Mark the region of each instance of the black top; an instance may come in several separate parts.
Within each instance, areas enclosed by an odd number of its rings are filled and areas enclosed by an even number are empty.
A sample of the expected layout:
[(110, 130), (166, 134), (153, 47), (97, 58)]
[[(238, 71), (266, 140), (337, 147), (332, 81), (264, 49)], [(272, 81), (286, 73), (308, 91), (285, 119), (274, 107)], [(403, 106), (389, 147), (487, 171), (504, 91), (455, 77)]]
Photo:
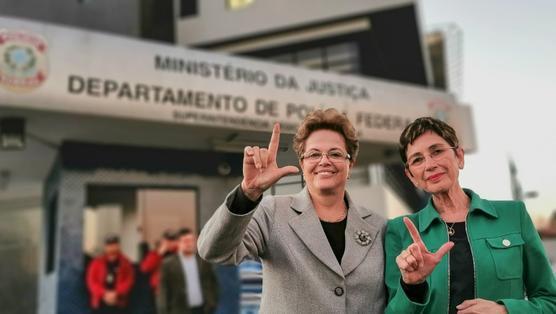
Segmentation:
[[(339, 263), (341, 264), (341, 260), (343, 256), (345, 248), (345, 231), (347, 219), (347, 215), (342, 221), (333, 223), (321, 221), (322, 226), (329, 243)], [(247, 199), (240, 186), (232, 196), (228, 200), (227, 206), (232, 213), (240, 215), (246, 214), (256, 207), (263, 197), (261, 196), (255, 203), (248, 198)]]
[[(455, 232), (452, 236), (449, 236), (449, 240), (454, 242), (454, 247), (450, 250), (449, 255), (450, 282), (449, 285), (450, 289), (449, 314), (457, 313), (456, 306), (460, 304), (464, 301), (474, 299), (474, 269), (472, 255), (466, 232), (465, 222), (459, 222), (454, 224), (450, 223), (446, 225), (452, 226)], [(427, 282), (417, 285), (410, 285), (406, 284), (400, 279), (401, 285), (410, 300), (417, 303), (424, 303), (428, 286)]]
[(114, 290), (115, 288), (117, 273), (118, 272), (119, 260), (114, 260), (116, 261), (107, 261), (106, 264), (106, 269), (107, 269), (104, 286), (105, 286), (105, 289), (110, 290)]
[(227, 206), (231, 212), (237, 215), (243, 215), (248, 213), (252, 210), (259, 204), (262, 199), (262, 195), (258, 200), (254, 202), (249, 199), (242, 190), (240, 186), (232, 196), (228, 199)]
[(333, 251), (337, 259), (340, 264), (344, 253), (345, 247), (345, 231), (347, 220), (347, 215), (342, 221), (336, 222), (330, 222), (320, 221), (323, 228), (324, 232)]
[[(456, 306), (467, 300), (474, 299), (474, 268), (472, 255), (466, 232), (465, 222), (458, 222), (453, 225), (455, 233), (450, 237), (450, 241), (454, 242), (454, 246), (450, 251), (450, 298), (449, 313), (457, 313)], [(452, 225), (451, 223), (447, 223), (448, 227)]]
[(416, 303), (420, 303), (420, 304), (424, 303), (426, 294), (428, 290), (428, 285), (427, 281), (424, 282), (420, 284), (410, 285), (412, 284), (407, 284), (403, 281), (401, 277), (400, 278), (400, 283), (402, 288), (406, 294), (409, 300)]

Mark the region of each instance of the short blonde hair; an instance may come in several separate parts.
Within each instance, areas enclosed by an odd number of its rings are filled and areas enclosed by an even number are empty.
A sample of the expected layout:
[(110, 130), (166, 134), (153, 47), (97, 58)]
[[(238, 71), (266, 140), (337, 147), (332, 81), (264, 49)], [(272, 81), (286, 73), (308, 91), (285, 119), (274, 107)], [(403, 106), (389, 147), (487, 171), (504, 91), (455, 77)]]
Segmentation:
[(346, 116), (333, 108), (325, 109), (318, 109), (311, 112), (305, 117), (298, 129), (293, 139), (293, 148), (299, 158), (301, 158), (305, 148), (305, 142), (312, 132), (323, 129), (332, 130), (342, 135), (345, 141), (347, 153), (349, 153), (352, 161), (355, 161), (357, 157), (359, 149), (359, 142), (355, 128)]

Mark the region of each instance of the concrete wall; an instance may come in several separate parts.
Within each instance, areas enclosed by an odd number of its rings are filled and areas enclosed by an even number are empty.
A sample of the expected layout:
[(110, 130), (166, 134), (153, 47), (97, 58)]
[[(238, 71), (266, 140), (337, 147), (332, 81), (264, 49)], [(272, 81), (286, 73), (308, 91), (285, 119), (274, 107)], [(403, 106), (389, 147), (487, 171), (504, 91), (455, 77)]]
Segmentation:
[(31, 314), (36, 312), (37, 300), (38, 262), (41, 234), (41, 184), (28, 182), (18, 182), (9, 177), (6, 182), (2, 182), (0, 186), (0, 299), (1, 308), (0, 312), (5, 313)]
[(0, 279), (0, 300), (1, 308), (0, 312), (5, 313), (32, 314), (36, 312), (37, 296), (37, 275), (38, 247), (41, 213), (39, 207), (10, 209), (5, 207), (0, 210)]

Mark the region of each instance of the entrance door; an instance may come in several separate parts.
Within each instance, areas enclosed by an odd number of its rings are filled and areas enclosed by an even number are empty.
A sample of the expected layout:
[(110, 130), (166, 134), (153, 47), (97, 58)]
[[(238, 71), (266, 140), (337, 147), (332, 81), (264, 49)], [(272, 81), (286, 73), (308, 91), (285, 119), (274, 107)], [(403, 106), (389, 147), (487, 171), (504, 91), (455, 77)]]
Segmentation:
[(83, 245), (85, 252), (92, 256), (96, 256), (102, 252), (103, 245), (105, 236), (109, 234), (121, 235), (122, 217), (122, 207), (118, 204), (107, 204), (98, 206), (86, 208), (84, 212), (83, 241)]
[(145, 239), (149, 244), (153, 245), (161, 236), (164, 231), (168, 229), (177, 230), (181, 228), (190, 228), (195, 234), (198, 228), (197, 221), (198, 221), (196, 192), (195, 190), (171, 189), (138, 189), (137, 198), (140, 226), (142, 227)]
[(128, 186), (90, 185), (87, 191), (87, 206), (84, 212), (83, 249), (90, 256), (96, 256), (102, 252), (105, 236), (112, 233), (120, 236), (120, 243), (122, 251), (132, 262), (140, 262), (144, 253), (140, 248), (140, 244), (145, 241), (149, 244), (149, 248), (153, 249), (165, 230), (170, 229), (176, 231), (181, 228), (190, 228), (194, 233), (198, 231), (197, 194), (196, 189), (178, 187), (174, 188), (148, 188)]

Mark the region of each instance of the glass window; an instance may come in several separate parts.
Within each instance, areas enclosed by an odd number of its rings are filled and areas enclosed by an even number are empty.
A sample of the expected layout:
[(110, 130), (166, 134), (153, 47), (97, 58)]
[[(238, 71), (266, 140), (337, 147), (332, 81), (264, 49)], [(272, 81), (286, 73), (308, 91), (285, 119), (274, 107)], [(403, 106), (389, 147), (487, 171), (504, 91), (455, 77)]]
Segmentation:
[(323, 57), (323, 52), (321, 48), (312, 49), (297, 52), (297, 64), (304, 67), (311, 69), (325, 69), (325, 61)]
[(243, 9), (251, 5), (254, 1), (255, 0), (228, 0), (226, 1), (227, 5), (227, 8), (230, 10), (238, 10)]
[(47, 234), (46, 239), (46, 257), (45, 270), (47, 274), (52, 273), (55, 269), (56, 245), (57, 240), (56, 237), (58, 226), (57, 222), (58, 218), (58, 194), (56, 193), (50, 200), (46, 208), (46, 230)]
[(347, 62), (358, 61), (359, 57), (357, 47), (355, 43), (341, 43), (343, 44), (334, 45), (326, 47), (327, 59), (328, 62)]
[(279, 63), (299, 65), (300, 66), (311, 69), (319, 69), (339, 73), (349, 73), (353, 74), (360, 73), (360, 58), (357, 43), (353, 42), (346, 43), (337, 44), (295, 51), (270, 57), (268, 58)]
[(357, 64), (347, 63), (333, 63), (328, 65), (328, 70), (332, 72), (341, 73), (359, 73), (359, 69)]
[(343, 44), (334, 45), (326, 47), (327, 63), (328, 69), (331, 71), (341, 73), (359, 73), (359, 65), (360, 61), (357, 47), (355, 43), (341, 43)]
[(197, 15), (198, 10), (197, 5), (197, 0), (181, 0), (180, 3), (180, 17), (185, 17)]
[(286, 54), (274, 56), (270, 58), (272, 60), (279, 63), (287, 64), (291, 64), (295, 63), (294, 60), (294, 55), (290, 53), (291, 54)]

